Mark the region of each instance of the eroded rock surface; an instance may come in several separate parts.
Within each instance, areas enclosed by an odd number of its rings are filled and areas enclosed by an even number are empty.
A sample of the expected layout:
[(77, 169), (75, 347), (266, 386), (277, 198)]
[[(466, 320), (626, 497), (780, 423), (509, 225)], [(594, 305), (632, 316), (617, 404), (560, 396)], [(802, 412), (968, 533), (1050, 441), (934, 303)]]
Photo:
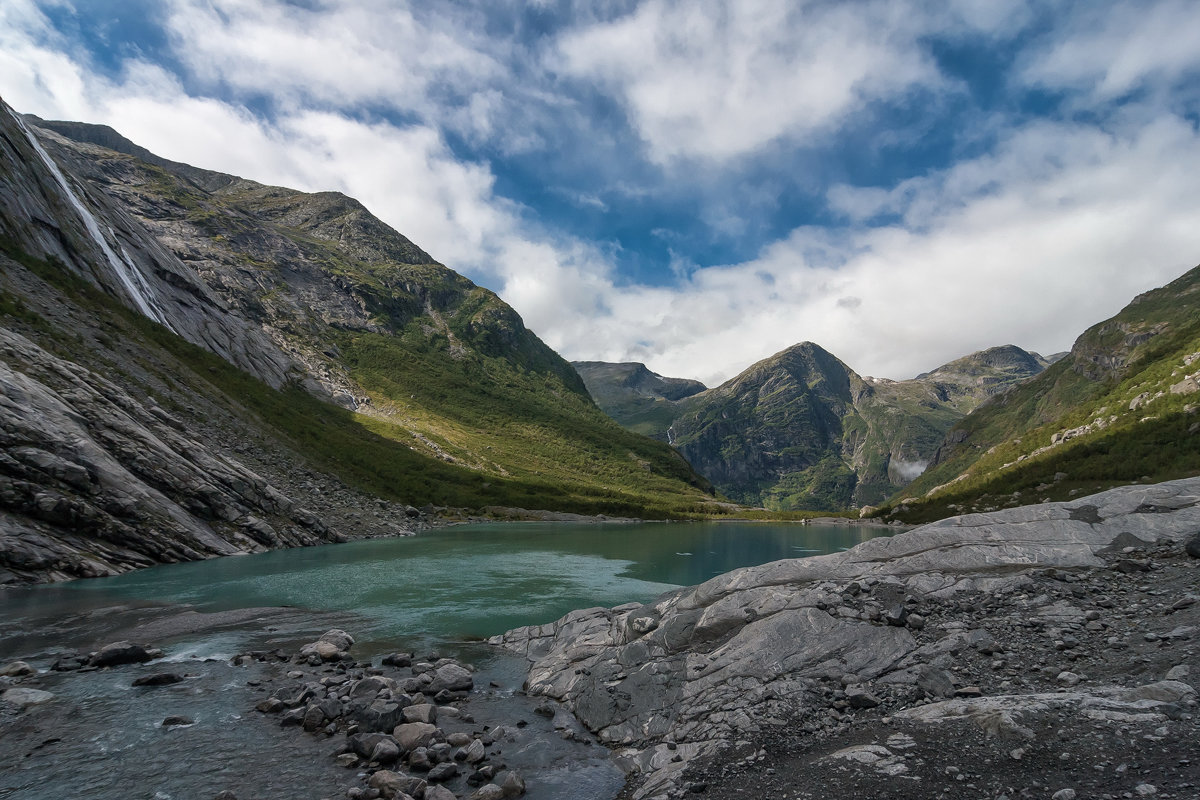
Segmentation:
[[(1070, 503), (1048, 504), (949, 519), (892, 537), (872, 540), (843, 553), (740, 569), (665, 595), (651, 604), (576, 611), (554, 623), (511, 631), (491, 641), (529, 657), (528, 691), (560, 701), (617, 753), (627, 771), (639, 778), (638, 798), (682, 793), (688, 764), (729, 762), (730, 753), (749, 749), (752, 763), (757, 743), (788, 732), (826, 733), (848, 724), (851, 714), (889, 712), (931, 698), (951, 703), (943, 709), (962, 709), (974, 702), (997, 717), (999, 728), (1020, 730), (1013, 709), (1047, 701), (1030, 697), (1004, 705), (991, 695), (1023, 687), (982, 674), (965, 676), (954, 671), (968, 658), (998, 661), (997, 676), (1013, 666), (1001, 654), (1021, 650), (1030, 665), (1121, 646), (1146, 632), (1135, 618), (1100, 613), (1128, 583), (1148, 580), (1160, 557), (1173, 557), (1172, 568), (1194, 576), (1195, 562), (1184, 555), (1183, 544), (1200, 526), (1200, 478), (1157, 485), (1124, 487)], [(1169, 685), (1171, 698), (1152, 696), (1158, 690), (1083, 684), (1055, 701), (1090, 710), (1099, 722), (1128, 720), (1144, 713), (1163, 721), (1196, 703), (1190, 684)], [(1189, 641), (1197, 630), (1178, 618), (1153, 641)], [(1191, 614), (1186, 594), (1168, 605), (1171, 614)], [(1136, 571), (1121, 570), (1123, 561), (1141, 563)], [(1138, 708), (1135, 692), (1149, 693)], [(990, 613), (970, 613), (977, 605)]]

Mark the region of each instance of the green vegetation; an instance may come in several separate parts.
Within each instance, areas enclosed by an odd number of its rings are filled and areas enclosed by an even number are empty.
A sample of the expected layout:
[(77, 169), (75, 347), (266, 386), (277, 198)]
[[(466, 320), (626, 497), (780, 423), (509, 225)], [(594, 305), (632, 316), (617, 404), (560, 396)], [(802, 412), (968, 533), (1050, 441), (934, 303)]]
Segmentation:
[(1043, 374), (984, 405), (954, 428), (940, 463), (900, 493), (880, 512), (910, 521), (925, 521), (964, 511), (988, 509), (1069, 497), (1141, 479), (1160, 481), (1200, 472), (1200, 415), (1200, 397), (1186, 380), (1200, 371), (1200, 307), (1194, 302), (1200, 287), (1200, 270), (1193, 270), (1167, 286), (1141, 296), (1113, 318), (1091, 328), (1078, 339), (1070, 355), (1050, 367)]

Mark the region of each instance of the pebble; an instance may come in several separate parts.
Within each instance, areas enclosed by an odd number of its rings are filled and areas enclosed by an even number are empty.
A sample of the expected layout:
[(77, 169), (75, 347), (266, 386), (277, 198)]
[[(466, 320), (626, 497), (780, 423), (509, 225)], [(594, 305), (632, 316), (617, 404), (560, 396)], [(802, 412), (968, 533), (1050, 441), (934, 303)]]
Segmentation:
[(1077, 794), (1075, 790), (1071, 788), (1065, 788), (1059, 790), (1053, 794), (1051, 800), (1075, 800)]
[(1157, 794), (1157, 789), (1154, 785), (1146, 783), (1142, 783), (1135, 786), (1134, 791), (1138, 796), (1143, 797), (1152, 796)]

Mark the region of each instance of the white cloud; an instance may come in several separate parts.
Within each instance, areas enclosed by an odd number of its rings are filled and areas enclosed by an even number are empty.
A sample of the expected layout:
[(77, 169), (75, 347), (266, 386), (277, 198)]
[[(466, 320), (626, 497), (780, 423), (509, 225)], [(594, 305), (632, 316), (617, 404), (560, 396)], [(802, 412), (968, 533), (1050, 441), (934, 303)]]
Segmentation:
[[(1083, 328), (1116, 311), (1137, 292), (1165, 283), (1200, 259), (1200, 200), (1190, 180), (1200, 169), (1200, 138), (1194, 125), (1149, 101), (1105, 115), (1105, 124), (991, 121), (998, 143), (989, 153), (885, 187), (832, 186), (828, 207), (848, 220), (844, 228), (798, 227), (744, 263), (700, 268), (676, 253), (674, 286), (629, 285), (615, 272), (612, 244), (583, 241), (545, 227), (498, 193), (490, 164), (461, 160), (447, 144), (447, 130), (490, 138), (501, 149), (540, 148), (537, 130), (513, 128), (509, 65), (471, 32), (423, 42), (427, 24), (397, 4), (378, 26), (348, 1), (326, 4), (334, 30), (307, 25), (307, 12), (276, 5), (217, 0), (212, 5), (176, 0), (171, 23), (179, 46), (197, 44), (191, 67), (207, 81), (236, 83), (239, 93), (267, 92), (278, 81), (277, 112), (267, 120), (233, 101), (189, 95), (179, 77), (144, 61), (128, 60), (118, 78), (105, 78), (56, 34), (28, 0), (0, 5), (0, 85), (10, 105), (39, 115), (107, 123), (159, 155), (298, 189), (345, 191), (446, 264), (496, 289), (548, 343), (571, 359), (644, 360), (660, 374), (720, 382), (757, 360), (807, 338), (823, 345), (862, 373), (905, 378), (976, 349), (1009, 342), (1048, 353), (1065, 348)], [(699, 160), (736, 176), (737, 159), (765, 144), (834, 127), (874, 98), (887, 98), (939, 80), (914, 44), (919, 31), (952, 25), (998, 35), (1026, 24), (1025, 13), (935, 23), (912, 9), (861, 3), (856, 20), (842, 5), (804, 5), (799, 16), (767, 3), (756, 21), (741, 3), (717, 16), (726, 28), (662, 0), (651, 0), (630, 16), (570, 33), (557, 53), (577, 78), (595, 80), (622, 100), (657, 158)], [(702, 203), (700, 213), (714, 226), (742, 227), (777, 203), (776, 187), (764, 182), (729, 201)], [(659, 187), (615, 182), (599, 195), (564, 184), (565, 195), (600, 212), (628, 197), (648, 204)], [(1110, 79), (1115, 86), (1186, 74), (1186, 58), (1166, 55)], [(391, 125), (348, 107), (395, 103), (411, 122)], [(561, 103), (543, 85), (522, 88), (546, 104)], [(690, 186), (711, 187), (700, 168)], [(1051, 69), (1061, 84), (1083, 79)], [(1041, 64), (1068, 45), (1059, 38)], [(669, 230), (660, 237), (674, 247), (679, 237)], [(817, 87), (813, 76), (839, 72)], [(444, 78), (456, 97), (443, 100)]]
[[(1169, 281), (1200, 260), (1200, 202), (1190, 178), (1200, 167), (1200, 136), (1187, 121), (1169, 117), (1107, 134), (1085, 126), (1042, 123), (1014, 133), (995, 155), (970, 161), (897, 189), (894, 211), (901, 214), (905, 226), (860, 229), (838, 236), (819, 229), (799, 229), (749, 263), (699, 270), (679, 289), (612, 288), (607, 304), (615, 313), (595, 321), (586, 338), (558, 340), (557, 344), (575, 357), (647, 361), (659, 374), (700, 378), (710, 383), (730, 377), (752, 362), (802, 340), (814, 340), (864, 374), (904, 378), (972, 351), (1008, 342), (1047, 353), (1064, 349), (1087, 327), (1117, 311), (1137, 293)], [(869, 206), (887, 204), (871, 192)]]
[(1197, 33), (1200, 29), (1200, 6), (1192, 0), (1163, 0), (1159, 2), (1140, 1), (1110, 4), (1083, 4), (1066, 24), (1068, 35), (1052, 38), (1047, 46), (1028, 57), (1020, 77), (1029, 83), (1055, 89), (1078, 88), (1087, 90), (1099, 99), (1109, 99), (1162, 82), (1170, 83), (1190, 76), (1193, 81), (1200, 68), (1200, 50), (1197, 46)]
[(749, 153), (779, 138), (802, 136), (831, 128), (872, 100), (898, 95), (919, 85), (937, 85), (941, 80), (926, 51), (916, 45), (926, 16), (903, 3), (877, 2), (852, 4), (758, 0), (690, 2), (650, 0), (626, 16), (577, 31), (561, 40), (559, 58), (562, 68), (580, 78), (598, 82), (622, 102), (655, 161), (666, 162), (678, 158), (724, 159)]

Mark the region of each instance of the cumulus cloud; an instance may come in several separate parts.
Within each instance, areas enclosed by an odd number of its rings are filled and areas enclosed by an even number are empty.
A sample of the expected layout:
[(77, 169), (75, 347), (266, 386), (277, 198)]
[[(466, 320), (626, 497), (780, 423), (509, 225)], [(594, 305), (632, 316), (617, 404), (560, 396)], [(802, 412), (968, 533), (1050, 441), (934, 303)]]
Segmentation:
[(597, 82), (622, 102), (654, 160), (685, 158), (721, 159), (748, 153), (780, 137), (797, 136), (831, 127), (866, 103), (941, 80), (926, 50), (915, 46), (924, 29), (916, 23), (924, 16), (900, 3), (829, 3), (764, 0), (685, 2), (650, 0), (628, 15), (573, 32), (559, 42), (560, 65), (570, 74)]
[[(618, 151), (622, 135), (638, 146), (624, 156), (656, 161), (646, 172), (620, 171), (603, 188), (563, 180), (547, 193), (601, 215), (628, 201), (653, 210), (656, 197), (697, 195), (696, 210), (716, 241), (745, 236), (778, 208), (794, 184), (761, 163), (744, 173), (741, 166), (787, 143), (806, 148), (846, 130), (873, 104), (965, 90), (942, 72), (924, 41), (932, 34), (1010, 43), (1033, 19), (1025, 5), (955, 2), (933, 17), (918, 3), (738, 3), (650, 1), (569, 21), (534, 45), (487, 33), (489, 22), (477, 9), (438, 5), (438, 13), (395, 0), (370, 6), (338, 0), (310, 6), (245, 0), (171, 0), (163, 13), (181, 68), (132, 57), (114, 73), (94, 69), (83, 46), (57, 32), (31, 0), (0, 4), (0, 89), (12, 107), (44, 116), (106, 123), (163, 156), (302, 190), (343, 190), (451, 267), (498, 291), (549, 344), (571, 359), (644, 360), (658, 373), (719, 383), (755, 361), (802, 340), (817, 341), (861, 373), (903, 378), (1002, 341), (1050, 353), (1148, 287), (1164, 284), (1200, 259), (1199, 200), (1190, 179), (1200, 168), (1195, 98), (1185, 88), (1200, 59), (1177, 42), (1196, 14), (1189, 3), (1159, 2), (1143, 18), (1120, 16), (1135, 6), (1111, 3), (1112, 16), (1068, 13), (1021, 58), (1011, 84), (1066, 92), (1089, 113), (1012, 118), (996, 112), (966, 150), (941, 164), (873, 183), (816, 183), (814, 221), (778, 231), (736, 264), (700, 266), (680, 232), (651, 219), (646, 234), (669, 249), (671, 284), (649, 286), (632, 282), (618, 270), (620, 246), (555, 228), (503, 194), (493, 158), (519, 152), (549, 158), (548, 135)], [(452, 146), (455, 139), (487, 141), (473, 158)], [(634, 128), (621, 133), (620, 110)], [(1106, 98), (1139, 93), (1118, 105)], [(1148, 44), (1162, 34), (1161, 53)]]

